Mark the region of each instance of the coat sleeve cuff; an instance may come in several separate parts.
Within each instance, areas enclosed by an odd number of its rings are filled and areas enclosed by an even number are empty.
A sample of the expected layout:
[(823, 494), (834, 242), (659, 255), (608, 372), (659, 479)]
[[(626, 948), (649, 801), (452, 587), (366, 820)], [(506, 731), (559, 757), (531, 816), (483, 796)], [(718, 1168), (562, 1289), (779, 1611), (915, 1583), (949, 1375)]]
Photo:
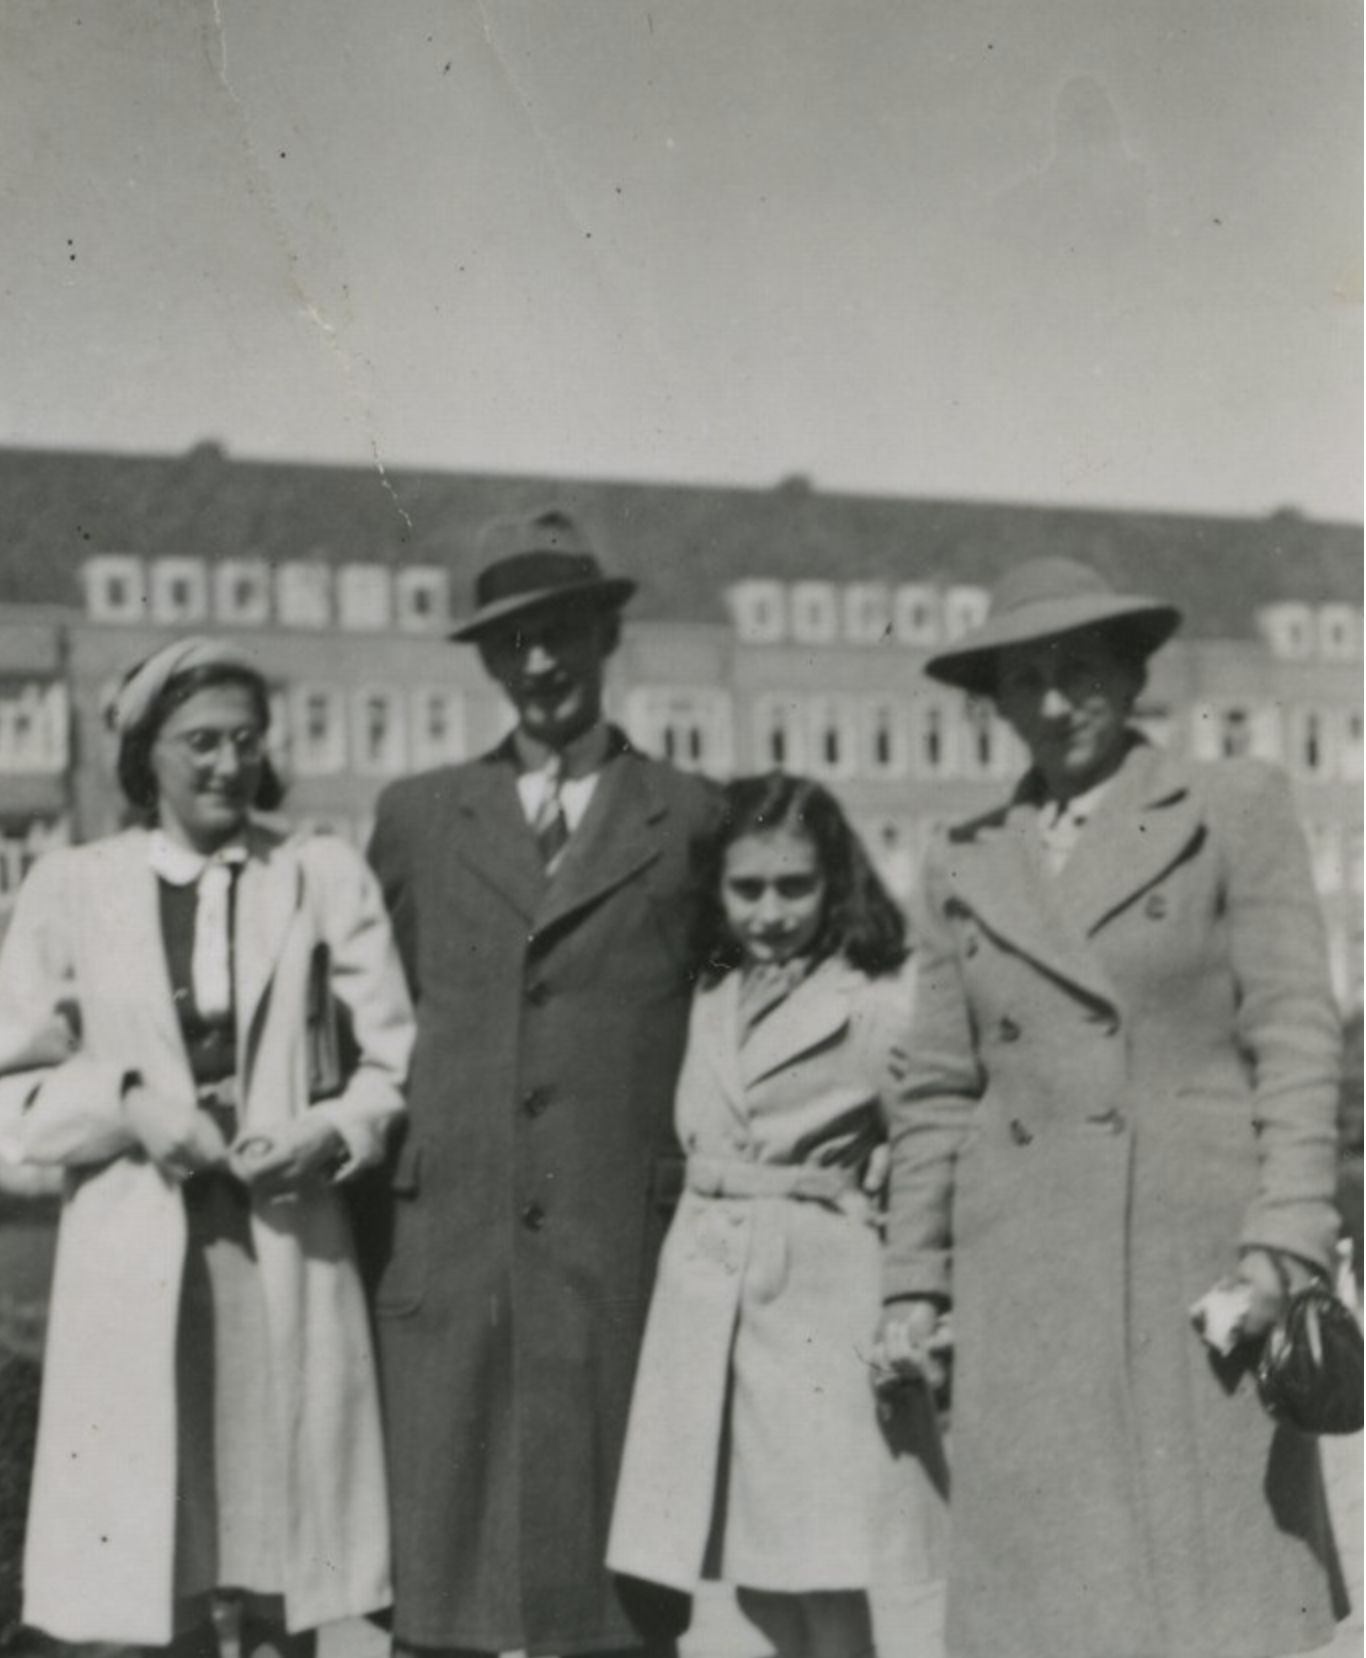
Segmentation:
[(884, 1303), (911, 1298), (931, 1298), (947, 1304), (951, 1299), (951, 1254), (947, 1251), (925, 1252), (904, 1263), (888, 1259), (884, 1265), (882, 1290)]

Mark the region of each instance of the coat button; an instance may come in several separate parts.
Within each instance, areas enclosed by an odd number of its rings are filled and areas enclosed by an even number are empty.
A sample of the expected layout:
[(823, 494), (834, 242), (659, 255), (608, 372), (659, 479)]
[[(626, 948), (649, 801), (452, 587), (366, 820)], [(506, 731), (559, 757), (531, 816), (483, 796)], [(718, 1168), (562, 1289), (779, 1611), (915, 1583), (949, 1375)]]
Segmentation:
[(531, 1203), (523, 1209), (521, 1217), (523, 1225), (529, 1230), (538, 1231), (543, 1228), (546, 1218), (545, 1212), (539, 1204)]
[(522, 1102), (523, 1109), (527, 1115), (534, 1118), (542, 1114), (547, 1108), (550, 1102), (550, 1094), (548, 1089), (540, 1087), (532, 1087), (524, 1094)]
[(997, 1029), (997, 1039), (1004, 1044), (1018, 1041), (1022, 1033), (1020, 1027), (1016, 1021), (1009, 1017), (1005, 1017), (1000, 1020)]
[(1147, 916), (1155, 920), (1160, 920), (1168, 914), (1168, 903), (1165, 895), (1160, 892), (1153, 892), (1147, 899), (1145, 905), (1145, 912)]
[(1034, 1135), (1019, 1118), (1010, 1120), (1009, 1131), (1012, 1141), (1018, 1146), (1027, 1146), (1033, 1142)]
[(526, 988), (526, 998), (531, 1005), (538, 1007), (544, 1005), (549, 998), (551, 993), (549, 985), (543, 980), (538, 979), (530, 982)]

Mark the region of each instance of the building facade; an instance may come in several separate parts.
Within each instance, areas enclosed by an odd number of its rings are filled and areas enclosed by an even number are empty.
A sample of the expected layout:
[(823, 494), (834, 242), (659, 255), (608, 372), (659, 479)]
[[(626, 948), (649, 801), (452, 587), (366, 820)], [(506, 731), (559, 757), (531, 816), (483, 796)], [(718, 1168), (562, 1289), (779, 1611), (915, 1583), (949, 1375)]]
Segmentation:
[[(28, 866), (49, 846), (110, 832), (122, 817), (105, 710), (123, 672), (167, 639), (192, 630), (231, 633), (255, 657), (272, 688), (274, 756), (287, 785), (290, 817), (365, 842), (377, 791), (393, 776), (483, 752), (506, 730), (507, 712), (472, 651), (445, 642), (474, 564), (472, 525), (457, 539), (462, 556), (351, 557), (345, 546), (282, 548), (222, 554), (83, 547), (70, 559), (71, 602), (0, 603), (0, 916)], [(915, 536), (891, 557), (804, 551), (769, 533), (700, 560), (690, 583), (676, 560), (639, 569), (643, 584), (664, 573), (669, 605), (642, 603), (610, 668), (609, 709), (640, 747), (719, 777), (780, 766), (820, 778), (840, 794), (896, 895), (907, 898), (934, 825), (979, 813), (1001, 799), (1022, 769), (1022, 751), (989, 709), (925, 679), (924, 660), (984, 616), (991, 568), (937, 545), (933, 558), (916, 556)], [(1354, 557), (1283, 570), (1283, 560), (1238, 559), (1236, 524), (1184, 581), (1176, 565), (1149, 574), (1110, 546), (1094, 559), (1132, 590), (1157, 590), (1187, 607), (1188, 627), (1154, 659), (1139, 713), (1153, 740), (1200, 758), (1256, 754), (1289, 770), (1313, 855), (1339, 993), (1346, 1006), (1361, 1005), (1362, 819), (1362, 625), (1359, 563)], [(755, 492), (702, 492), (743, 522)]]

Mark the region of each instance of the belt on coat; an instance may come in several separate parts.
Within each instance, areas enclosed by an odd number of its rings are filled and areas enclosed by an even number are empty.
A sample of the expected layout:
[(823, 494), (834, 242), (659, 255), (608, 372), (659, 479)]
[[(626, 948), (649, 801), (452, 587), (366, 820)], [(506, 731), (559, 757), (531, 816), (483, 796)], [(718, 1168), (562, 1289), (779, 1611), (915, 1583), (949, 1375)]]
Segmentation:
[(858, 1169), (799, 1165), (775, 1165), (708, 1157), (688, 1157), (685, 1174), (685, 1185), (688, 1190), (703, 1197), (728, 1198), (786, 1198), (835, 1204), (859, 1187)]

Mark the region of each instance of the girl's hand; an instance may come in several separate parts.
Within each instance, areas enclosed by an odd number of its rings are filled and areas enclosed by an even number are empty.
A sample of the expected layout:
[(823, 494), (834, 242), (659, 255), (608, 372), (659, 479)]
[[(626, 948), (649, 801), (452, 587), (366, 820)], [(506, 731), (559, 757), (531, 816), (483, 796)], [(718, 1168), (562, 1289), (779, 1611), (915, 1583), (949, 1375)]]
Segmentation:
[(192, 1103), (176, 1101), (137, 1081), (126, 1089), (123, 1098), (124, 1115), (147, 1155), (163, 1173), (176, 1180), (185, 1180), (204, 1170), (222, 1166), (227, 1161), (227, 1147), (218, 1126), (209, 1114), (196, 1108)]
[(942, 1391), (948, 1378), (944, 1358), (951, 1344), (946, 1325), (936, 1304), (926, 1299), (910, 1299), (889, 1304), (883, 1309), (871, 1360), (873, 1386), (877, 1393), (884, 1394), (909, 1384), (923, 1384), (936, 1394)]
[(257, 1195), (267, 1200), (285, 1200), (328, 1183), (348, 1154), (345, 1141), (335, 1127), (322, 1116), (305, 1114), (267, 1134), (247, 1132), (234, 1143), (228, 1160), (233, 1173)]

